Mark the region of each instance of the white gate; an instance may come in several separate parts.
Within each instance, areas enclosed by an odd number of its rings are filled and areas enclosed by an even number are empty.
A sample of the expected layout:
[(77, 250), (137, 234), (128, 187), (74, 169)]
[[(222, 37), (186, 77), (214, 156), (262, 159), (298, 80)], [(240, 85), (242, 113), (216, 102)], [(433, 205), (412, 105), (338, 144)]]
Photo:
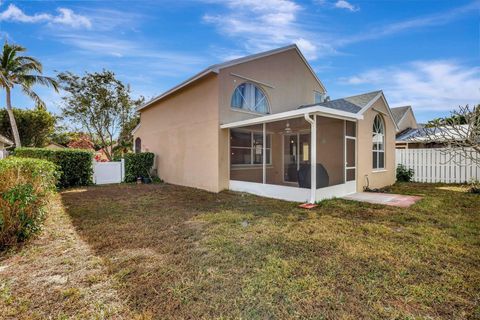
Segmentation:
[(93, 178), (95, 184), (106, 184), (119, 183), (123, 182), (124, 178), (125, 169), (124, 162), (124, 158), (120, 161), (104, 162), (95, 162), (94, 160), (93, 167), (94, 171)]
[(0, 159), (3, 159), (7, 157), (8, 156), (8, 152), (5, 150), (0, 150)]
[(473, 179), (480, 180), (480, 166), (470, 158), (480, 160), (480, 154), (472, 150), (470, 151), (471, 157), (464, 157), (459, 153), (452, 152), (447, 149), (396, 149), (396, 165), (401, 164), (410, 169), (414, 170), (413, 182), (423, 182), (434, 183), (438, 182), (445, 183), (463, 183), (468, 182)]

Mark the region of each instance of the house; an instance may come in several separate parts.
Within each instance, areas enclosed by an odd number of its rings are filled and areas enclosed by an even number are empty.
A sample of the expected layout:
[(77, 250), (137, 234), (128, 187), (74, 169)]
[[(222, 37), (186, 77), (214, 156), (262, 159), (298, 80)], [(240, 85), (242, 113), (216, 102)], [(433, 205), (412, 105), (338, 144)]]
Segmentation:
[(399, 107), (391, 108), (392, 114), (395, 121), (398, 127), (398, 131), (396, 135), (396, 148), (399, 149), (418, 148), (422, 148), (426, 147), (422, 142), (418, 141), (411, 140), (411, 138), (417, 136), (422, 135), (423, 125), (417, 123), (413, 110), (411, 106), (403, 106)]
[(62, 149), (66, 148), (66, 147), (60, 144), (54, 142), (50, 142), (49, 144), (45, 146), (45, 148), (50, 149), (59, 150), (57, 149)]
[(247, 192), (263, 196), (301, 202), (306, 201), (312, 202), (362, 191), (364, 187), (383, 187), (395, 183), (395, 136), (397, 126), (382, 90), (329, 101), (326, 97), (326, 89), (296, 45), (285, 47), (214, 65), (206, 69), (139, 107), (140, 125), (133, 131), (135, 151), (150, 151), (156, 154), (156, 168), (160, 177), (166, 182), (218, 192), (225, 189)]
[(6, 137), (0, 134), (0, 159), (1, 159), (5, 158), (8, 154), (6, 148), (10, 147), (14, 145), (14, 142), (9, 139)]
[(455, 126), (457, 127), (446, 126), (442, 128), (426, 128), (424, 124), (417, 123), (411, 106), (405, 106), (401, 107), (391, 108), (392, 114), (399, 130), (396, 136), (396, 149), (419, 149), (442, 148), (448, 147), (451, 142), (463, 140), (468, 134), (468, 126)]
[(413, 110), (411, 106), (403, 106), (401, 107), (391, 108), (391, 110), (394, 120), (396, 123), (398, 127), (398, 134), (400, 134), (406, 130), (411, 129), (417, 129), (419, 126), (416, 120)]

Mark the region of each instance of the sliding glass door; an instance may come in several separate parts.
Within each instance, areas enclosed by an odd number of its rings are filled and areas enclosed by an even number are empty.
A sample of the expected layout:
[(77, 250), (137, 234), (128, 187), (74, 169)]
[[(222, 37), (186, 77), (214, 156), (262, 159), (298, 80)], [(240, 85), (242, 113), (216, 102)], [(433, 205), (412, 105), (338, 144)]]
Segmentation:
[(310, 164), (310, 133), (294, 133), (292, 134), (284, 134), (283, 139), (283, 155), (284, 177), (284, 182), (290, 182), (294, 183), (298, 182), (298, 172), (303, 164)]

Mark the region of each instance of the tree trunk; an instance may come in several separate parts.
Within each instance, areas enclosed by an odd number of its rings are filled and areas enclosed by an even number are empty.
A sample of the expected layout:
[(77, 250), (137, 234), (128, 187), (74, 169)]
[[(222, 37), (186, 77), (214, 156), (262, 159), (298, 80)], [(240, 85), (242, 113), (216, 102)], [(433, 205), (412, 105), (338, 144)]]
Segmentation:
[(6, 96), (7, 112), (9, 116), (12, 131), (14, 139), (15, 145), (17, 147), (21, 147), (21, 143), (17, 125), (16, 122), (11, 104), (11, 95), (10, 88), (6, 87)]

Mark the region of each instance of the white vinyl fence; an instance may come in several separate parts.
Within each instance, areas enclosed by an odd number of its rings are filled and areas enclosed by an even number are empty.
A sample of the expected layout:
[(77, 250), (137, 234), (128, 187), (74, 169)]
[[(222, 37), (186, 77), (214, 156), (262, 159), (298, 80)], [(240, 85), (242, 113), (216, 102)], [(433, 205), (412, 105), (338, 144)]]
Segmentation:
[[(406, 167), (414, 170), (413, 182), (422, 182), (433, 183), (437, 182), (446, 183), (463, 183), (468, 182), (473, 179), (480, 180), (480, 166), (470, 159), (447, 149), (396, 149), (396, 165), (401, 164)], [(470, 154), (476, 159), (480, 159), (480, 155), (471, 149)]]
[(125, 174), (125, 170), (124, 159), (120, 161), (103, 162), (99, 162), (93, 161), (93, 167), (94, 171), (93, 178), (95, 184), (106, 184), (119, 183), (123, 182)]
[(3, 159), (7, 157), (8, 156), (8, 152), (5, 150), (0, 150), (0, 159)]

